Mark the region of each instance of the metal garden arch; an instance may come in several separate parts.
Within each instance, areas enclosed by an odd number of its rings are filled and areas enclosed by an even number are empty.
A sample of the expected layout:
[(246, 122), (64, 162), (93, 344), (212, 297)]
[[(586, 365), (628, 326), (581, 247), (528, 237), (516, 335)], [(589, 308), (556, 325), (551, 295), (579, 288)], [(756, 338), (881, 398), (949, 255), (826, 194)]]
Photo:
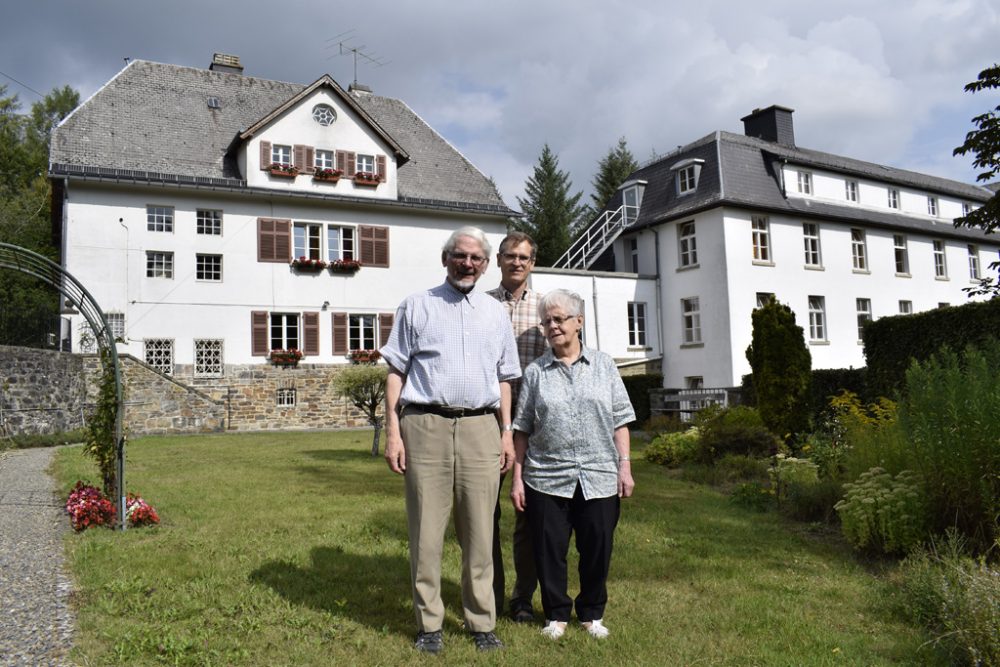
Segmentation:
[(94, 298), (80, 282), (58, 264), (41, 255), (29, 250), (12, 244), (0, 243), (0, 268), (7, 268), (36, 277), (59, 291), (83, 315), (93, 332), (99, 349), (108, 355), (99, 355), (106, 371), (109, 365), (114, 372), (116, 409), (115, 423), (116, 485), (117, 508), (121, 530), (126, 529), (127, 524), (125, 512), (126, 507), (124, 475), (125, 471), (125, 439), (123, 433), (124, 404), (122, 394), (120, 366), (114, 338), (111, 334), (106, 317)]

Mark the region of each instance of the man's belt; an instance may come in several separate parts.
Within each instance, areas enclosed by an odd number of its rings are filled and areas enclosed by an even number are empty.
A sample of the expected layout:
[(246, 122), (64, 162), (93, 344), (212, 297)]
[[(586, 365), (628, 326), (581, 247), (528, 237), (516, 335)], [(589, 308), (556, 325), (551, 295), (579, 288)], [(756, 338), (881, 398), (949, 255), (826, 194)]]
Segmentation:
[(456, 418), (489, 415), (495, 414), (496, 408), (474, 408), (454, 407), (431, 404), (418, 404), (410, 403), (405, 406), (405, 409), (411, 409), (425, 413), (429, 413), (448, 418)]

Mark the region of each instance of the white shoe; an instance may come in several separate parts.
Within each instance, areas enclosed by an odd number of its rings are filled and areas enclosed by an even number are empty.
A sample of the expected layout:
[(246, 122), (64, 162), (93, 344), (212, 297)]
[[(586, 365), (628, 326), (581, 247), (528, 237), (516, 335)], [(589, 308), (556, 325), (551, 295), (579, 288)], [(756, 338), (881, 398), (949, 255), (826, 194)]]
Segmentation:
[(589, 622), (583, 622), (582, 625), (589, 635), (596, 638), (601, 639), (608, 637), (610, 632), (608, 628), (604, 626), (601, 619), (597, 619)]
[(568, 623), (559, 621), (551, 620), (541, 631), (542, 634), (554, 640), (561, 638), (565, 633), (565, 631)]

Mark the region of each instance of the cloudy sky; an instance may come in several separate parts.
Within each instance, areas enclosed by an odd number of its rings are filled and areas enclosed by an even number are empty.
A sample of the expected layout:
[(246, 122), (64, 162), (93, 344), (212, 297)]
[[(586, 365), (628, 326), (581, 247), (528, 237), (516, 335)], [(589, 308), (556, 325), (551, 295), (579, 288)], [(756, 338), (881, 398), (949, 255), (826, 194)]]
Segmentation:
[(544, 143), (551, 145), (577, 189), (589, 193), (597, 162), (623, 135), (640, 162), (719, 129), (742, 133), (740, 118), (755, 108), (777, 103), (793, 108), (797, 145), (972, 182), (976, 174), (969, 158), (952, 158), (952, 149), (963, 141), (973, 116), (999, 104), (997, 94), (965, 94), (962, 86), (1000, 58), (1000, 4), (993, 0), (834, 0), (822, 3), (805, 0), (730, 1), (613, 0), (352, 0), (170, 0), (33, 0), (5, 3), (0, 26), (0, 81), (27, 106), (52, 88), (69, 84), (86, 98), (117, 73), (129, 58), (207, 68), (215, 51), (241, 56), (247, 75), (308, 84), (327, 72), (345, 87), (354, 79), (352, 58), (339, 55), (338, 40), (384, 62), (379, 68), (361, 59), (357, 79), (379, 94), (402, 99), (498, 183), (507, 203), (514, 208)]

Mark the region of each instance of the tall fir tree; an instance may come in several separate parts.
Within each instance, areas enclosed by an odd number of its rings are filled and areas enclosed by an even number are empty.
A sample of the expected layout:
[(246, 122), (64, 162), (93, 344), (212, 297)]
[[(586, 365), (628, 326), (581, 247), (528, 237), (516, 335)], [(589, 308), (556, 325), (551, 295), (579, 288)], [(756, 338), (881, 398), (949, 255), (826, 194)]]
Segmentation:
[(620, 137), (616, 147), (611, 148), (605, 156), (599, 161), (597, 173), (592, 182), (594, 191), (591, 197), (591, 217), (595, 217), (603, 211), (622, 183), (640, 166), (627, 146), (626, 137)]
[(568, 173), (558, 169), (558, 158), (551, 150), (549, 146), (545, 144), (532, 175), (526, 182), (525, 188), (527, 197), (523, 199), (518, 197), (518, 203), (527, 218), (515, 222), (514, 227), (532, 236), (538, 244), (537, 265), (542, 266), (551, 266), (569, 246), (578, 227), (587, 210), (586, 206), (579, 203), (583, 193), (570, 194), (572, 186)]

